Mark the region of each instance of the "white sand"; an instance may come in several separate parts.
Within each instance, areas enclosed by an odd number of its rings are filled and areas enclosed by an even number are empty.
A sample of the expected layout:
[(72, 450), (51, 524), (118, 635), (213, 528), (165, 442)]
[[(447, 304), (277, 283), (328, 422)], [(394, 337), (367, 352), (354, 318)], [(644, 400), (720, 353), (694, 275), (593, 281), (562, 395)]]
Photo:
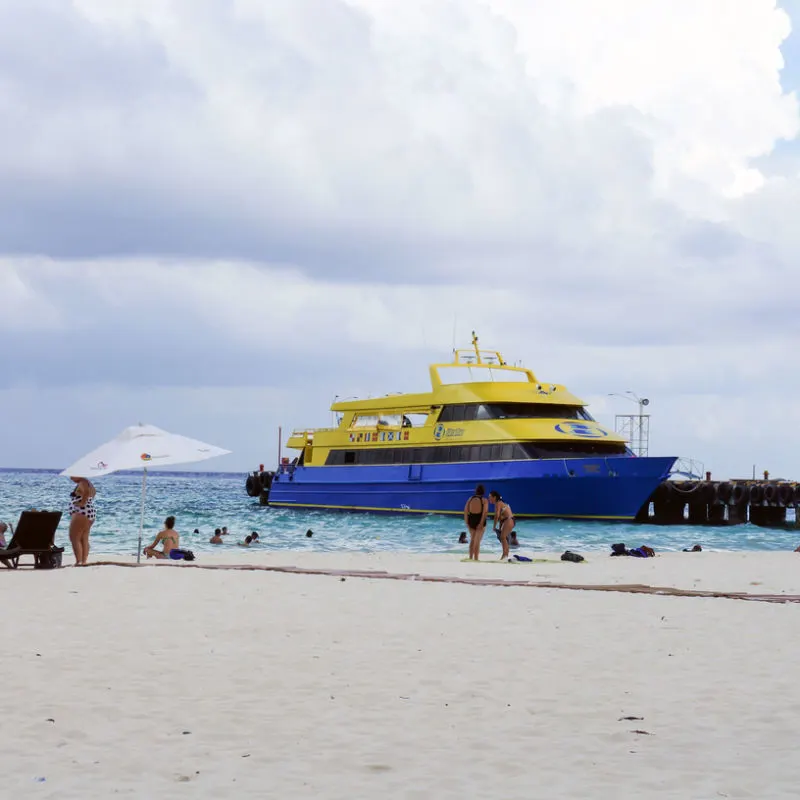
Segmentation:
[[(532, 588), (516, 588), (195, 568), (167, 563), (140, 569), (105, 566), (55, 571), (0, 571), (4, 616), (0, 654), (5, 686), (0, 741), (1, 795), (10, 798), (200, 797), (443, 798), (795, 798), (800, 775), (795, 739), (800, 701), (795, 668), (800, 658), (800, 605)], [(800, 554), (671, 554), (647, 561), (593, 556), (587, 564), (462, 564), (457, 555), (435, 556), (227, 552), (212, 561), (384, 570), (408, 573), (595, 584), (634, 583), (772, 594), (800, 594)], [(211, 554), (199, 554), (198, 565), (212, 562)]]

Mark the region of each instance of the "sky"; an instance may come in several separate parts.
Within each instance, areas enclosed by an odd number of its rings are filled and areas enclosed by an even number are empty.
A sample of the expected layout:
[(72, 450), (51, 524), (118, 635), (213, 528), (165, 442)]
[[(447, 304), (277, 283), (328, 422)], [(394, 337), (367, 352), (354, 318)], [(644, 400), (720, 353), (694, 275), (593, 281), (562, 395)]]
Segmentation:
[(559, 0), (61, 0), (0, 0), (0, 467), (62, 468), (134, 422), (148, 422), (234, 451), (203, 468), (246, 471), (277, 459), (279, 429), (329, 425), (332, 400), (427, 389), (429, 363), (445, 360), (477, 330), (481, 344), (533, 369), (542, 382), (566, 384), (610, 428), (616, 414), (637, 412), (625, 391), (650, 399), (650, 454), (694, 458), (720, 479), (769, 470), (774, 477), (800, 478), (800, 427), (791, 422), (800, 390), (797, 279), (800, 256), (800, 109), (800, 0)]

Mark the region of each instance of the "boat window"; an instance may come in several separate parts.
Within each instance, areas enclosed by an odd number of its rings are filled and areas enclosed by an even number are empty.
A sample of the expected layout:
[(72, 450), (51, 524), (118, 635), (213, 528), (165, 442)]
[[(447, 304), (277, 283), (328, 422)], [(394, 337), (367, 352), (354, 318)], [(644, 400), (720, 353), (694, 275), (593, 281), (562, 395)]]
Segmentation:
[(455, 409), (459, 408), (458, 406), (454, 406), (444, 406), (441, 410), (438, 417), (438, 422), (450, 422), (454, 420)]
[(367, 447), (352, 451), (330, 450), (325, 463), (329, 466), (356, 465), (394, 465), (480, 462), (484, 461), (517, 460), (624, 454), (624, 446), (611, 443), (595, 443), (591, 444), (551, 442), (552, 443), (526, 444), (515, 443), (480, 445), (440, 445), (414, 448), (406, 447)]
[(389, 464), (393, 463), (394, 452), (394, 448), (389, 449), (377, 450), (373, 452), (377, 452), (378, 456), (376, 463), (383, 464)]
[(354, 428), (367, 427), (375, 427), (378, 423), (378, 416), (374, 415), (356, 415), (351, 426)]
[(428, 417), (428, 413), (408, 413), (403, 415), (403, 427), (421, 427), (426, 424)]
[(402, 415), (398, 414), (392, 414), (390, 415), (380, 415), (378, 419), (378, 424), (385, 426), (392, 427), (400, 427), (402, 423), (403, 419)]
[(490, 407), (482, 404), (475, 407), (475, 420), (486, 420), (494, 418)]
[(539, 442), (524, 445), (529, 457), (535, 459), (552, 459), (586, 457), (599, 457), (619, 455), (625, 455), (625, 447), (624, 443), (602, 442)]
[(548, 403), (494, 403), (490, 404), (462, 404), (443, 407), (438, 419), (439, 422), (454, 422), (495, 419), (577, 419), (592, 420), (591, 416), (583, 407)]

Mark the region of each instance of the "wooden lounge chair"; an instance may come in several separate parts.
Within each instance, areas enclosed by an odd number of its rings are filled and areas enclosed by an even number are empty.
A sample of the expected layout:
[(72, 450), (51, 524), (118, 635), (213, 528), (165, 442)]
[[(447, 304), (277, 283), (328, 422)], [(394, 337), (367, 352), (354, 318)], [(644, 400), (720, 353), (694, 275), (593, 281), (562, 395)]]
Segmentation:
[(55, 533), (62, 516), (61, 511), (25, 511), (21, 515), (15, 531), (6, 549), (0, 549), (0, 562), (9, 568), (16, 569), (22, 556), (29, 555), (33, 556), (32, 566), (39, 568), (50, 568), (61, 565), (61, 555), (64, 551), (64, 547), (56, 547), (54, 543)]

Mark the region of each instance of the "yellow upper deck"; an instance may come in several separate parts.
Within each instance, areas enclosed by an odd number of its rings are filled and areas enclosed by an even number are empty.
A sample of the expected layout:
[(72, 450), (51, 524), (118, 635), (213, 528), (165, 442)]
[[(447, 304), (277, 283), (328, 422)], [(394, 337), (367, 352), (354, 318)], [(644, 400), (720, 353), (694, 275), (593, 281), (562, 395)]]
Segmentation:
[(581, 442), (589, 446), (592, 440), (618, 446), (626, 443), (622, 437), (599, 426), (584, 409), (585, 403), (561, 385), (541, 382), (529, 368), (508, 365), (499, 352), (479, 349), (477, 336), (473, 333), (472, 348), (455, 350), (453, 361), (430, 365), (431, 391), (422, 393), (392, 394), (377, 398), (335, 402), (330, 409), (340, 415), (338, 428), (295, 430), (287, 443), (288, 447), (302, 450), (305, 464), (332, 463), (328, 456), (331, 450), (425, 446), (501, 444), (515, 442), (564, 443), (566, 448)]
[(584, 407), (585, 402), (567, 391), (563, 385), (540, 383), (531, 369), (508, 365), (498, 351), (479, 350), (477, 337), (473, 332), (473, 348), (454, 350), (454, 361), (429, 365), (432, 392), (412, 394), (396, 394), (378, 398), (337, 402), (331, 406), (331, 410), (338, 412), (397, 409), (401, 407), (407, 410), (448, 404), (486, 402), (539, 403)]

